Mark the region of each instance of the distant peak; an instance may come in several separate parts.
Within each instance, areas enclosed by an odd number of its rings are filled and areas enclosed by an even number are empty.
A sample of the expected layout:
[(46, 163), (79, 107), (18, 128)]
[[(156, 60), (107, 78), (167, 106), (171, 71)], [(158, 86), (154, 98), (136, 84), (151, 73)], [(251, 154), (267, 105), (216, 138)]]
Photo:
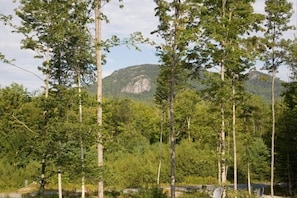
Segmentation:
[(152, 90), (151, 89), (151, 83), (149, 79), (146, 75), (139, 75), (132, 79), (126, 86), (122, 88), (121, 92), (124, 93), (128, 93), (139, 94), (144, 92)]

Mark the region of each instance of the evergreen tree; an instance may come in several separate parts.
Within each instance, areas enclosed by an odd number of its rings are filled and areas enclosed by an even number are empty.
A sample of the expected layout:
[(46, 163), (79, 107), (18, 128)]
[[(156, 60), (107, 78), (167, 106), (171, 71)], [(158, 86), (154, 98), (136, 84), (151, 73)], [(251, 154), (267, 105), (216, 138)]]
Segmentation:
[(282, 181), (286, 182), (288, 185), (285, 186), (287, 192), (291, 197), (294, 193), (294, 190), (296, 187), (295, 183), (296, 179), (296, 162), (297, 157), (296, 152), (296, 148), (295, 143), (297, 135), (296, 118), (296, 106), (297, 102), (296, 97), (297, 86), (296, 82), (285, 83), (286, 90), (283, 94), (284, 98), (284, 102), (277, 106), (278, 114), (279, 115), (277, 120), (276, 127), (278, 133), (276, 133), (276, 140), (275, 149), (277, 152), (277, 157), (275, 160), (275, 175)]
[(177, 85), (181, 83), (184, 79), (185, 69), (191, 58), (189, 55), (191, 51), (191, 44), (199, 37), (196, 37), (195, 32), (199, 29), (189, 25), (195, 23), (196, 23), (192, 13), (193, 12), (198, 9), (199, 5), (186, 0), (174, 0), (170, 2), (163, 0), (156, 0), (157, 7), (156, 10), (156, 15), (159, 19), (158, 29), (153, 33), (157, 33), (164, 40), (164, 44), (158, 47), (159, 56), (162, 63), (159, 81), (159, 87), (156, 95), (160, 105), (164, 101), (168, 102), (170, 126), (170, 137), (171, 179), (171, 197), (175, 198), (175, 183), (176, 179), (175, 172), (175, 145), (176, 141), (174, 103)]

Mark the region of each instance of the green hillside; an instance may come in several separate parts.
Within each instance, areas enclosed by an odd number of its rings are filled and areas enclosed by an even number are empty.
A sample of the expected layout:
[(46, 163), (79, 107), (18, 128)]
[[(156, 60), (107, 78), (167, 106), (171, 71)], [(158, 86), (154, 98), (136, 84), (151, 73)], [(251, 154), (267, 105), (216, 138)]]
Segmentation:
[[(118, 99), (128, 98), (134, 100), (148, 102), (152, 102), (156, 88), (156, 79), (158, 75), (159, 69), (159, 65), (149, 64), (144, 64), (142, 65), (131, 66), (116, 71), (111, 74), (103, 79), (103, 96), (106, 98), (120, 98)], [(249, 75), (248, 79), (245, 83), (245, 87), (247, 91), (252, 94), (256, 95), (263, 99), (264, 101), (269, 102), (271, 97), (271, 78), (269, 75), (262, 73), (258, 71), (252, 71)], [(140, 86), (136, 85), (139, 78), (144, 79), (148, 82), (149, 80), (149, 89), (145, 90), (140, 93), (136, 93), (130, 92), (125, 91), (125, 87), (130, 84), (131, 85)], [(279, 98), (281, 94), (284, 89), (281, 84), (285, 83), (277, 78), (275, 82), (275, 87), (276, 97)], [(96, 84), (89, 87), (89, 92), (95, 93), (96, 89)], [(201, 89), (202, 86), (198, 81), (194, 82), (194, 87)]]

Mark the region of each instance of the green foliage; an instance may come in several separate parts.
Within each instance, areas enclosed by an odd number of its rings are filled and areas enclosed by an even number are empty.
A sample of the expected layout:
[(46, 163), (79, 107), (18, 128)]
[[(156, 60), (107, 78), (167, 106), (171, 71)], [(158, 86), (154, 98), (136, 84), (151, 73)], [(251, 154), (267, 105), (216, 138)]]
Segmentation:
[[(52, 92), (47, 100), (38, 96), (31, 97), (20, 87), (15, 85), (0, 90), (1, 104), (1, 151), (0, 169), (4, 178), (7, 178), (7, 183), (2, 183), (2, 188), (8, 188), (22, 186), (25, 179), (38, 182), (40, 175), (39, 170), (43, 152), (47, 152), (47, 180), (51, 186), (56, 186), (57, 165), (60, 164), (63, 175), (63, 183), (79, 183), (81, 179), (80, 140), (81, 134), (84, 140), (85, 156), (85, 164), (84, 168), (87, 184), (95, 184), (98, 172), (103, 171), (106, 188), (117, 191), (130, 187), (144, 188), (156, 184), (159, 161), (161, 156), (162, 161), (160, 181), (164, 186), (169, 183), (170, 168), (168, 137), (168, 130), (164, 127), (168, 124), (164, 121), (163, 136), (163, 143), (159, 144), (162, 117), (162, 113), (153, 105), (129, 100), (104, 100), (104, 123), (103, 130), (105, 154), (104, 168), (99, 170), (97, 166), (96, 135), (97, 126), (92, 125), (96, 119), (95, 97), (84, 95), (83, 110), (87, 116), (83, 116), (83, 123), (78, 123), (77, 109), (78, 99), (75, 89), (65, 90), (60, 90), (61, 97), (56, 98), (56, 93)], [(176, 96), (176, 122), (179, 133), (176, 148), (176, 154), (177, 182), (184, 185), (188, 185), (216, 183), (217, 165), (217, 157), (216, 153), (217, 145), (216, 136), (219, 123), (216, 118), (220, 115), (216, 112), (216, 107), (199, 97), (195, 91), (185, 90)], [(237, 115), (242, 119), (239, 123), (240, 129), (244, 132), (238, 136), (239, 170), (240, 180), (245, 181), (247, 160), (251, 162), (252, 180), (264, 180), (267, 175), (267, 148), (261, 139), (267, 130), (268, 106), (251, 97), (250, 101), (245, 101), (245, 106), (237, 109), (243, 113)], [(43, 130), (43, 108), (46, 103), (48, 114), (48, 121), (46, 134)], [(185, 122), (187, 116), (191, 116), (190, 131)], [(246, 142), (248, 142), (249, 154), (245, 154)], [(15, 117), (11, 116), (13, 111)]]
[(38, 166), (39, 166), (38, 162), (37, 162), (32, 159), (28, 159), (26, 163), (27, 164), (25, 164), (21, 166), (17, 163), (13, 163), (9, 157), (10, 156), (6, 156), (2, 158), (0, 162), (0, 175), (1, 173), (0, 189), (5, 190), (11, 189), (12, 187), (16, 188), (20, 188), (24, 186), (25, 179), (26, 181), (27, 179), (29, 183), (31, 183), (36, 180), (36, 178), (38, 174)]
[[(112, 75), (108, 76), (103, 79), (103, 97), (111, 99), (129, 99), (141, 102), (153, 103), (156, 90), (158, 74), (160, 69), (160, 65), (139, 65), (135, 66), (132, 66), (122, 69), (115, 71)], [(244, 84), (245, 88), (247, 92), (260, 97), (265, 102), (270, 103), (271, 99), (271, 88), (270, 83), (271, 79), (270, 75), (255, 71), (251, 71), (248, 76)], [(151, 87), (149, 91), (147, 91), (140, 93), (128, 93), (122, 91), (125, 86), (135, 83), (135, 79), (141, 75), (145, 76), (150, 82)], [(182, 87), (181, 91), (190, 87), (198, 91), (206, 90), (204, 89), (208, 87), (202, 83), (206, 79), (202, 74), (201, 80), (193, 79), (188, 78), (186, 87)], [(281, 94), (284, 89), (282, 86), (283, 81), (279, 79), (276, 79), (275, 84), (276, 98), (281, 100)], [(87, 90), (93, 95), (95, 96), (96, 84), (91, 84), (90, 86), (86, 86)], [(206, 71), (204, 75), (208, 75)], [(210, 94), (209, 89), (207, 93)]]
[[(20, 8), (15, 11), (23, 21), (18, 31), (25, 35), (22, 47), (34, 50), (45, 56), (47, 49), (50, 49), (50, 60), (40, 68), (45, 74), (49, 74), (52, 88), (47, 99), (42, 96), (32, 96), (21, 86), (14, 84), (0, 90), (0, 188), (21, 187), (26, 179), (30, 182), (39, 182), (41, 159), (46, 158), (46, 177), (49, 185), (57, 186), (56, 176), (59, 168), (62, 172), (63, 182), (77, 186), (84, 174), (89, 185), (96, 185), (99, 175), (103, 174), (106, 188), (111, 192), (119, 192), (126, 188), (137, 188), (144, 189), (135, 194), (111, 193), (107, 196), (140, 197), (167, 197), (163, 190), (157, 187), (149, 188), (156, 185), (158, 168), (160, 163), (160, 183), (165, 186), (170, 183), (169, 125), (167, 107), (168, 100), (174, 107), (174, 126), (171, 122), (171, 130), (176, 130), (176, 136), (171, 140), (176, 146), (176, 181), (182, 185), (216, 184), (218, 171), (218, 135), (221, 130), (221, 113), (219, 103), (225, 101), (225, 126), (227, 140), (231, 140), (231, 107), (229, 103), (232, 85), (236, 85), (237, 93), (237, 122), (238, 180), (245, 182), (247, 177), (247, 165), (249, 163), (253, 182), (267, 180), (269, 169), (269, 150), (265, 144), (270, 141), (266, 134), (270, 127), (269, 112), (268, 105), (257, 98), (248, 96), (242, 89), (244, 80), (246, 90), (254, 94), (263, 95), (268, 94), (268, 84), (259, 73), (251, 72), (248, 82), (246, 73), (252, 66), (258, 53), (258, 38), (246, 36), (262, 29), (259, 25), (264, 16), (254, 13), (251, 4), (252, 0), (242, 2), (238, 1), (215, 1), (157, 1), (156, 15), (161, 20), (156, 32), (165, 42), (157, 48), (162, 65), (141, 65), (120, 70), (105, 78), (103, 84), (103, 94), (104, 124), (99, 128), (96, 124), (96, 99), (84, 91), (79, 96), (77, 88), (72, 87), (81, 76), (86, 84), (93, 81), (94, 63), (91, 36), (87, 30), (93, 5), (86, 1), (30, 1), (22, 0)], [(287, 178), (296, 178), (296, 145), (296, 134), (295, 83), (287, 85), (284, 104), (280, 103), (278, 111), (282, 113), (278, 118), (277, 146), (278, 156), (276, 167), (279, 181), (287, 181)], [(272, 45), (273, 36), (270, 31), (275, 27), (279, 32), (273, 37), (278, 39), (281, 32), (290, 29), (285, 24), (290, 16), (290, 5), (283, 0), (273, 1), (267, 0), (268, 21), (276, 23), (267, 23), (267, 40), (262, 43), (268, 49), (264, 57), (268, 58), (273, 46), (279, 49), (287, 42), (281, 41), (276, 45)], [(150, 42), (137, 33), (131, 35), (131, 39), (121, 40), (116, 36), (99, 44), (108, 52), (110, 47), (121, 45), (134, 45), (136, 41)], [(137, 82), (139, 76), (150, 81), (150, 90), (141, 94), (123, 93), (124, 87)], [(97, 167), (97, 130), (102, 130), (104, 150), (104, 165), (101, 169)], [(200, 73), (202, 67), (206, 69), (224, 65), (225, 79), (220, 78), (217, 73)], [(232, 172), (232, 149), (227, 141), (226, 149), (229, 172)], [(180, 197), (210, 197), (204, 191), (193, 193), (183, 193)], [(228, 197), (248, 197), (247, 192), (229, 192)], [(78, 109), (81, 99), (83, 106), (83, 121), (79, 124)], [(156, 100), (163, 109), (158, 109), (152, 102), (154, 94)], [(200, 78), (193, 80), (188, 79), (189, 73)], [(287, 60), (294, 66), (294, 59), (288, 56)], [(85, 157), (81, 159), (81, 148), (83, 148)], [(295, 52), (295, 48), (291, 47), (291, 57)], [(5, 57), (0, 53), (0, 59), (5, 62)], [(275, 6), (275, 1), (283, 6)], [(201, 84), (208, 81), (207, 86)]]
[(247, 198), (245, 197), (253, 198), (257, 198), (258, 196), (254, 194), (249, 195), (251, 194), (247, 193), (249, 192), (245, 190), (234, 191), (232, 190), (228, 190), (227, 193), (227, 197), (230, 198)]
[[(258, 72), (254, 71), (256, 72), (250, 72), (249, 74), (249, 78), (245, 83), (245, 88), (247, 92), (253, 95), (258, 96), (265, 102), (267, 103), (271, 103), (271, 76), (267, 75), (263, 75), (265, 74)], [(281, 100), (281, 96), (282, 92), (286, 89), (282, 86), (284, 82), (277, 78), (275, 81), (275, 95), (277, 100)]]
[(140, 190), (139, 192), (135, 193), (134, 193), (131, 195), (124, 195), (124, 198), (158, 198), (156, 197), (161, 198), (166, 198), (168, 197), (166, 193), (163, 192), (163, 189), (156, 187), (152, 188), (151, 188)]
[(181, 198), (198, 198), (196, 197), (203, 198), (209, 198), (210, 196), (208, 193), (204, 192), (193, 192), (191, 193), (184, 193), (179, 196)]
[(267, 14), (267, 20), (265, 24), (265, 38), (263, 39), (263, 43), (265, 47), (265, 51), (263, 54), (263, 59), (265, 62), (264, 69), (269, 70), (267, 71), (273, 72), (277, 71), (279, 67), (284, 63), (287, 51), (285, 49), (288, 43), (286, 39), (282, 38), (283, 34), (287, 31), (294, 29), (294, 27), (289, 24), (290, 19), (293, 13), (292, 4), (286, 0), (266, 0), (265, 3), (265, 10)]
[[(285, 85), (287, 89), (284, 93), (284, 105), (279, 107), (277, 111), (280, 116), (278, 117), (277, 128), (278, 133), (276, 133), (276, 149), (277, 153), (276, 162), (277, 169), (276, 170), (276, 174), (280, 179), (285, 181), (295, 183), (296, 168), (295, 170), (296, 164), (296, 159), (297, 159), (295, 142), (297, 137), (296, 116), (296, 90), (297, 92), (296, 86), (296, 82), (292, 82)], [(286, 187), (287, 192), (290, 192), (288, 187)]]
[(176, 160), (177, 176), (177, 182), (181, 182), (185, 180), (186, 177), (192, 176), (204, 178), (212, 177), (215, 178), (216, 176), (217, 160), (216, 153), (216, 147), (210, 148), (204, 148), (201, 144), (194, 142), (188, 142), (187, 140), (183, 140), (178, 146), (177, 144), (176, 152), (176, 156), (177, 162)]
[(118, 158), (106, 156), (106, 170), (107, 168), (106, 183), (107, 185), (114, 189), (135, 188), (139, 188), (147, 186), (156, 182), (156, 176), (157, 164), (155, 154), (149, 151), (149, 147), (143, 152), (136, 152), (132, 154), (120, 152), (115, 154)]
[(22, 19), (22, 25), (18, 28), (18, 32), (24, 34), (25, 38), (22, 42), (24, 48), (34, 50), (47, 58), (46, 62), (39, 68), (44, 74), (48, 74), (52, 85), (58, 84), (68, 86), (72, 85), (75, 81), (78, 75), (83, 75), (85, 82), (92, 81), (93, 76), (93, 71), (95, 70), (94, 61), (94, 53), (91, 49), (91, 36), (86, 27), (90, 19), (90, 12), (88, 2), (79, 2), (72, 0), (63, 2), (55, 1), (21, 1), (21, 6), (16, 10), (16, 14)]
[(292, 76), (291, 74), (290, 78), (295, 79), (297, 78), (297, 61), (296, 59), (297, 55), (297, 50), (296, 45), (297, 39), (296, 36), (293, 40), (289, 40), (288, 43), (287, 47), (286, 45), (287, 56), (285, 58), (285, 63), (290, 67)]

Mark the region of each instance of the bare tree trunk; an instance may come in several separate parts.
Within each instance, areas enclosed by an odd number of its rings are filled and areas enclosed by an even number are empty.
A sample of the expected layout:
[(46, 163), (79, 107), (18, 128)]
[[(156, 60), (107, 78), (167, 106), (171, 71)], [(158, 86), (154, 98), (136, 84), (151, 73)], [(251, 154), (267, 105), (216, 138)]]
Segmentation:
[[(250, 168), (249, 149), (248, 140), (246, 140), (245, 145), (245, 150), (247, 158), (247, 180), (248, 192), (250, 196), (252, 191), (251, 187), (251, 183)], [(255, 130), (256, 130), (254, 118), (252, 115), (252, 123), (253, 133), (251, 134), (255, 134)], [(247, 119), (245, 111), (244, 112), (243, 123), (245, 123), (246, 123)], [(246, 124), (244, 124), (244, 130), (247, 136), (247, 129)], [(245, 105), (244, 103), (243, 105)]]
[(39, 196), (42, 198), (44, 197), (45, 183), (46, 183), (45, 178), (45, 177), (46, 161), (45, 163), (46, 159), (46, 155), (44, 152), (42, 158), (41, 171), (41, 176), (40, 183), (39, 192)]
[(162, 162), (162, 158), (160, 153), (159, 165), (158, 166), (157, 180), (157, 184), (159, 187), (160, 183), (160, 177)]
[(61, 141), (59, 141), (58, 144), (59, 149), (58, 150), (58, 194), (59, 198), (62, 198), (62, 178), (61, 167), (61, 163), (60, 165), (61, 161)]
[(162, 162), (163, 154), (162, 150), (163, 134), (163, 125), (165, 120), (164, 116), (165, 118), (164, 114), (165, 116), (165, 111), (162, 111), (162, 120), (160, 130), (161, 130), (160, 135), (160, 151), (159, 164), (158, 168), (157, 183), (158, 187), (160, 184), (160, 177)]
[(188, 141), (191, 142), (191, 134), (190, 130), (191, 122), (191, 116), (187, 116), (186, 120), (187, 122), (188, 137)]
[[(226, 164), (226, 149), (225, 130), (225, 110), (224, 103), (225, 102), (221, 101), (221, 132), (220, 141), (221, 155), (221, 159), (220, 163), (221, 167), (221, 185), (223, 189), (222, 196), (222, 198), (225, 198), (226, 196), (226, 190), (225, 188), (227, 175)], [(224, 60), (222, 60), (221, 71), (221, 78), (223, 82), (224, 80)]]
[[(217, 149), (218, 155), (218, 182), (221, 187), (222, 182), (221, 175), (221, 158), (220, 153), (221, 155), (221, 149), (220, 145), (219, 145)], [(220, 144), (222, 143), (218, 143)]]
[[(81, 194), (81, 198), (85, 198), (85, 174), (84, 170), (85, 166), (84, 161), (84, 150), (83, 137), (81, 129), (80, 132), (80, 136), (81, 156), (82, 175), (81, 184), (81, 189), (82, 193)], [(79, 121), (81, 127), (82, 121), (82, 110), (81, 93), (81, 83), (80, 72), (78, 72), (78, 83), (79, 101)]]
[(275, 68), (273, 65), (272, 70), (272, 80), (271, 93), (272, 111), (272, 128), (271, 145), (271, 197), (273, 198), (274, 196), (274, 160), (275, 162), (274, 158), (276, 156), (274, 156), (275, 138), (275, 104), (274, 88), (275, 86), (275, 76), (276, 70), (275, 72)]
[(95, 17), (95, 28), (96, 36), (95, 34), (96, 44), (96, 54), (97, 74), (97, 101), (98, 105), (97, 114), (97, 123), (99, 127), (98, 134), (97, 153), (98, 151), (98, 166), (100, 171), (99, 175), (98, 186), (98, 198), (103, 198), (104, 196), (103, 177), (102, 173), (103, 161), (103, 155), (102, 134), (102, 128), (101, 130), (102, 122), (102, 68), (101, 57), (102, 55), (100, 43), (101, 43), (101, 0), (97, 0), (96, 4)]
[[(40, 181), (39, 194), (40, 198), (42, 198), (44, 197), (44, 193), (46, 181), (45, 179), (46, 163), (46, 158), (47, 154), (45, 153), (44, 152), (42, 156), (41, 169), (41, 177)], [(47, 45), (46, 52), (46, 71), (45, 88), (45, 104), (48, 97), (49, 91), (49, 75), (48, 71), (49, 67), (50, 51), (49, 47)], [(44, 109), (43, 116), (44, 116), (44, 120), (43, 125), (45, 131), (45, 127), (47, 124), (47, 111), (48, 110)], [(49, 0), (47, 0), (48, 5), (49, 4)], [(48, 20), (48, 25), (50, 25), (49, 22)], [(44, 136), (45, 134), (46, 136), (46, 131), (45, 132)]]
[(248, 186), (248, 192), (250, 196), (251, 194), (251, 185), (250, 170), (250, 164), (248, 161), (247, 166), (247, 172)]
[[(221, 185), (223, 189), (222, 196), (222, 198), (225, 198), (226, 196), (226, 189), (225, 189), (227, 174), (226, 165), (225, 146), (225, 107), (224, 102), (225, 101), (221, 100), (221, 142), (221, 178), (222, 182)], [(221, 63), (221, 78), (222, 84), (224, 83), (225, 79), (225, 49), (224, 49), (226, 44), (225, 41), (222, 41), (222, 45), (223, 53)], [(222, 17), (225, 18), (225, 11), (226, 1), (228, 0), (222, 0)]]
[(288, 174), (287, 172), (288, 176), (288, 187), (289, 195), (293, 195), (292, 189), (293, 183), (292, 185), (291, 171), (290, 158), (288, 153), (287, 155), (287, 170)]
[(58, 194), (59, 198), (62, 198), (62, 176), (61, 171), (59, 166), (58, 173)]
[(236, 137), (236, 110), (235, 93), (235, 88), (234, 83), (233, 81), (232, 90), (233, 99), (232, 110), (233, 117), (232, 122), (233, 138), (233, 146), (234, 168), (234, 190), (237, 191), (237, 154)]
[(225, 144), (225, 125), (224, 110), (224, 106), (222, 103), (221, 108), (221, 120), (222, 118), (221, 125), (221, 143), (221, 163), (220, 161), (221, 167), (221, 185), (223, 189), (223, 193), (222, 198), (225, 198), (226, 196), (225, 188), (226, 182), (226, 167)]
[(169, 107), (170, 115), (170, 142), (171, 146), (170, 146), (171, 164), (171, 198), (175, 198), (175, 134), (174, 109), (174, 67), (176, 66), (172, 65), (171, 68), (171, 73), (170, 92), (170, 99), (169, 97), (170, 105), (169, 103), (170, 109)]
[[(220, 161), (221, 167), (221, 185), (223, 189), (222, 198), (225, 198), (226, 196), (226, 189), (225, 189), (227, 173), (226, 172), (226, 158), (225, 154), (226, 150), (225, 145), (225, 111), (224, 102), (222, 99), (221, 104), (221, 130), (220, 139), (221, 157), (221, 163)], [(222, 58), (221, 67), (221, 76), (222, 84), (225, 80), (224, 76), (225, 74), (224, 61), (224, 57)]]

